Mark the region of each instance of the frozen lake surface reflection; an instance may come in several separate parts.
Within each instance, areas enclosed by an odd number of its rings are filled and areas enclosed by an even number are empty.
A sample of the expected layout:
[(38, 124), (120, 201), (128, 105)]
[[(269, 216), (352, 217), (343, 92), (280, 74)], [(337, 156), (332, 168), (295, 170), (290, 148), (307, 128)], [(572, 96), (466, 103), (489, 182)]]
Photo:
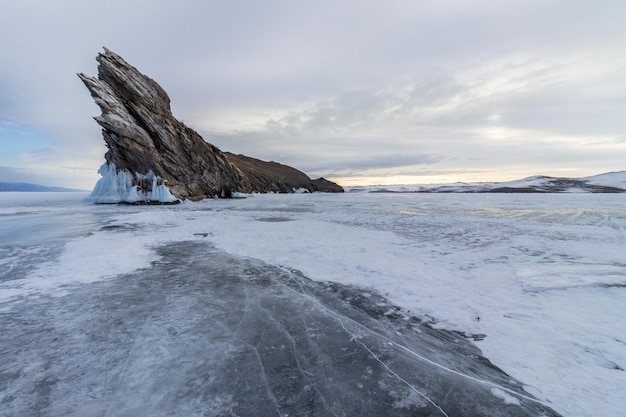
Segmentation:
[(12, 416), (358, 416), (547, 416), (558, 415), (524, 392), (519, 384), (488, 362), (471, 342), (454, 332), (436, 329), (402, 314), (377, 293), (332, 283), (314, 282), (295, 271), (260, 263), (256, 260), (232, 256), (201, 241), (183, 241), (157, 247), (159, 259), (146, 269), (82, 287), (62, 296), (47, 296), (27, 299), (2, 314), (1, 415)]

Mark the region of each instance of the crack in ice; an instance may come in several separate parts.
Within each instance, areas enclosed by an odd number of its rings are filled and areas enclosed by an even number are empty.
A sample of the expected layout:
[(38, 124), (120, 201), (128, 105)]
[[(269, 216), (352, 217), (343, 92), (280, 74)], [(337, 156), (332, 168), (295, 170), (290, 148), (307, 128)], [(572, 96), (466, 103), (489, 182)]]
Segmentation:
[(259, 306), (269, 317), (270, 321), (279, 329), (283, 332), (290, 342), (292, 350), (293, 357), (299, 371), (304, 379), (309, 383), (308, 385), (313, 387), (321, 399), (324, 406), (329, 412), (336, 417), (338, 417), (334, 411), (328, 404), (324, 395), (322, 394), (317, 386), (317, 384), (310, 380), (307, 374), (314, 376), (314, 374), (303, 369), (297, 355), (298, 351), (296, 345), (295, 340), (291, 334), (287, 330), (268, 310), (260, 306)]
[[(493, 388), (498, 388), (512, 395), (531, 401), (549, 408), (550, 406), (542, 401), (493, 382), (471, 376), (447, 367), (423, 356), (394, 341), (388, 337), (364, 325), (353, 319), (346, 317), (352, 323), (369, 331), (385, 340), (394, 346), (434, 366), (446, 371), (465, 378), (475, 382), (489, 386)], [(295, 276), (293, 271), (284, 267), (280, 267), (284, 270), (297, 282), (302, 290), (302, 295), (313, 301), (315, 305), (335, 320), (339, 322), (344, 329), (350, 336), (350, 341), (354, 341), (360, 344), (373, 355), (375, 359), (382, 363), (387, 369), (388, 367), (374, 355), (372, 351), (361, 342), (358, 335), (347, 330), (342, 320), (336, 313), (313, 296), (304, 292), (302, 280)], [(392, 371), (391, 372), (395, 375), (414, 389), (413, 387)], [(419, 391), (415, 390), (418, 394), (423, 395)]]
[(280, 407), (278, 401), (269, 385), (269, 383), (262, 358), (258, 351), (258, 347), (265, 333), (264, 330), (256, 347), (249, 344), (247, 345), (252, 348), (256, 356), (258, 362), (261, 368), (261, 376), (263, 381), (266, 388), (266, 392), (269, 398), (275, 406), (276, 410), (278, 416), (281, 417)]
[(407, 385), (410, 389), (430, 403), (434, 407), (440, 411), (445, 417), (450, 417), (442, 408), (426, 395), (418, 390), (418, 389), (396, 373), (370, 349), (362, 342), (356, 338), (356, 336), (346, 328), (342, 320), (338, 319), (341, 326), (351, 337), (350, 341), (355, 341), (361, 345), (365, 350), (389, 372), (402, 382)]
[[(128, 370), (130, 361), (133, 354), (136, 348), (138, 341), (148, 326), (148, 321), (149, 323), (151, 317), (147, 316), (140, 330), (135, 337), (122, 366), (120, 370)], [(120, 389), (122, 383), (128, 379), (128, 375), (124, 375), (126, 376), (121, 377), (119, 382), (116, 389), (114, 390), (113, 395), (116, 395)], [(107, 408), (103, 415), (105, 417), (109, 415), (111, 411), (111, 408), (116, 404), (112, 401)]]

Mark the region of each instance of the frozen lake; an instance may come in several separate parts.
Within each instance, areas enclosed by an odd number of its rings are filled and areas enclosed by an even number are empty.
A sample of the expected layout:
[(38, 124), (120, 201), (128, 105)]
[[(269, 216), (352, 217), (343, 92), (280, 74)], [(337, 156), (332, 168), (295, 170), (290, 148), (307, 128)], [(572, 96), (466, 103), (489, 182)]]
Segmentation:
[(621, 415), (626, 387), (626, 255), (626, 196), (590, 194), (426, 194), (262, 195), (236, 200), (213, 200), (165, 207), (101, 206), (82, 204), (83, 194), (36, 193), (0, 193), (0, 415), (14, 416), (215, 415), (477, 416), (552, 415), (582, 416)]

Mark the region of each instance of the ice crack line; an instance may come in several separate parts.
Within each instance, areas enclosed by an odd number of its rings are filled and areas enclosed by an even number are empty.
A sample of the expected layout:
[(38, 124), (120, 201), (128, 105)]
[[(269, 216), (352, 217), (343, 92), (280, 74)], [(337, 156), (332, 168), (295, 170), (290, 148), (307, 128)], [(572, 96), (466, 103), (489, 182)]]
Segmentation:
[[(423, 356), (394, 341), (385, 335), (371, 329), (355, 320), (351, 319), (347, 317), (348, 320), (357, 326), (361, 327), (385, 340), (389, 343), (426, 362), (446, 371), (468, 379), (478, 383), (493, 387), (498, 388), (510, 394), (544, 406), (549, 408), (550, 406), (542, 401), (511, 389), (493, 382), (485, 380), (468, 375), (447, 367)], [(340, 323), (352, 338), (355, 338), (355, 335), (347, 330), (343, 324), (342, 319), (335, 314), (335, 312), (313, 297), (309, 296), (311, 299), (315, 300), (320, 309), (324, 311)], [(361, 342), (355, 339), (356, 342), (362, 343)]]
[(280, 409), (277, 398), (275, 396), (269, 384), (269, 379), (268, 379), (264, 364), (260, 354), (259, 355), (258, 346), (260, 345), (255, 346), (249, 345), (253, 350), (257, 358), (259, 364), (261, 368), (261, 376), (266, 388), (266, 392), (269, 398), (273, 403), (276, 409), (277, 414), (279, 417), (282, 415)]
[[(446, 371), (468, 379), (478, 383), (493, 387), (498, 388), (510, 394), (544, 406), (551, 407), (542, 401), (493, 382), (474, 377), (460, 372), (433, 361), (423, 356), (392, 340), (388, 337), (362, 324), (355, 320), (345, 317), (357, 326), (363, 328), (387, 341), (393, 345), (420, 359)], [(334, 319), (340, 322), (342, 326), (353, 339), (355, 335), (346, 329), (341, 318), (331, 309), (325, 305), (317, 298), (304, 292), (303, 295), (313, 301), (316, 306)], [(292, 271), (282, 268), (288, 272)], [(356, 339), (357, 342), (362, 343)]]
[(261, 329), (261, 334), (255, 345), (248, 341), (238, 335), (244, 322), (251, 316), (257, 316), (252, 314), (253, 306), (257, 312), (262, 311), (267, 312), (261, 307), (259, 299), (253, 300), (247, 288), (245, 292), (244, 311), (241, 320), (237, 323), (236, 327), (233, 331), (233, 337), (244, 345), (249, 347), (253, 351), (260, 368), (260, 377), (265, 386), (266, 393), (268, 398), (273, 404), (276, 410), (278, 417), (282, 416), (278, 401), (269, 384), (269, 379), (261, 356), (258, 349), (265, 336), (265, 330)]
[[(143, 336), (147, 329), (150, 323), (151, 317), (147, 316), (144, 321), (140, 330), (134, 338), (123, 364), (120, 369), (120, 375), (118, 376), (119, 380), (116, 388), (115, 386), (114, 395), (118, 393), (122, 389), (122, 385), (129, 377), (128, 373), (129, 365), (132, 359), (133, 355), (138, 348), (139, 341)], [(105, 410), (104, 417), (108, 416), (111, 412), (114, 405), (113, 400)]]
[(342, 327), (351, 337), (351, 341), (353, 340), (358, 343), (377, 361), (389, 372), (405, 384), (412, 390), (427, 401), (434, 407), (440, 411), (445, 417), (450, 417), (444, 410), (431, 399), (427, 396), (421, 392), (415, 387), (396, 373), (370, 349), (362, 342), (358, 340), (356, 336), (346, 328), (342, 320), (338, 319), (339, 322)]
[(314, 389), (317, 393), (321, 399), (323, 404), (330, 413), (336, 417), (338, 417), (334, 410), (329, 406), (327, 401), (325, 397), (314, 382), (309, 378), (307, 374), (314, 375), (303, 368), (298, 358), (298, 351), (295, 340), (288, 330), (286, 329), (284, 325), (280, 322), (266, 309), (259, 304), (259, 308), (264, 311), (267, 315), (269, 319), (285, 336), (289, 341), (291, 346), (293, 357), (298, 369), (302, 376)]
[(395, 342), (390, 341), (395, 346), (414, 356), (419, 358), (435, 366), (457, 375), (464, 377), (478, 383), (484, 384), (493, 387), (500, 389), (509, 393), (515, 396), (520, 397), (533, 402), (543, 405), (547, 407), (548, 406), (539, 400), (495, 383), (477, 378), (471, 376), (446, 367), (429, 359), (424, 357), (413, 351)]

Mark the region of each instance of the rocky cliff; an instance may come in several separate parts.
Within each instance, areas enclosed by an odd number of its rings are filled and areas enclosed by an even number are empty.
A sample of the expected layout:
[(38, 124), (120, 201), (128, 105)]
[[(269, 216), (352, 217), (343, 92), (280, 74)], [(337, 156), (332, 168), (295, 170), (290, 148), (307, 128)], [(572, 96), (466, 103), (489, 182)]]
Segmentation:
[(309, 192), (344, 192), (343, 188), (335, 183), (322, 178), (312, 180), (304, 173), (294, 168), (274, 162), (268, 162), (245, 156), (225, 152), (227, 159), (235, 166), (240, 169), (251, 182), (256, 185), (257, 189), (280, 193), (288, 193), (297, 190), (306, 190)]
[(200, 135), (173, 116), (168, 95), (155, 81), (140, 72), (116, 54), (106, 48), (96, 57), (98, 64), (98, 78), (78, 74), (103, 114), (94, 118), (103, 127), (102, 134), (108, 148), (105, 158), (106, 162), (99, 171), (103, 177), (92, 192), (92, 200), (98, 202), (110, 202), (173, 201), (177, 199), (197, 200), (209, 197), (229, 197), (234, 192), (246, 193), (255, 192), (292, 192), (296, 189), (339, 192), (344, 191), (334, 183), (327, 184), (310, 178), (296, 169), (272, 162), (266, 162), (240, 155), (227, 154), (204, 140)]

